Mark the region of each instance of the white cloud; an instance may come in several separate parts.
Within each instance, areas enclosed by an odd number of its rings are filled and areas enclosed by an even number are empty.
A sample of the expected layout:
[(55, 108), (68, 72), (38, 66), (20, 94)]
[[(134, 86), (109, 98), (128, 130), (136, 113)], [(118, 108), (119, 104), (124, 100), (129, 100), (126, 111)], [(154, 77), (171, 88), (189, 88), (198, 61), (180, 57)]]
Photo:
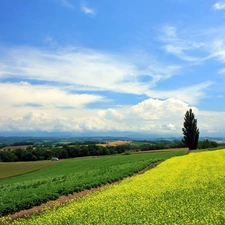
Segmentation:
[[(164, 34), (160, 36), (159, 40), (163, 42), (163, 48), (166, 52), (171, 54), (185, 61), (187, 65), (191, 66), (205, 63), (209, 60), (216, 59), (219, 63), (224, 64), (225, 62), (225, 30), (222, 26), (217, 27), (199, 30), (189, 29), (179, 29), (173, 26), (167, 26), (169, 25), (163, 27), (161, 31)], [(223, 69), (218, 71), (219, 73), (223, 73)], [(220, 2), (220, 7), (223, 4)]]
[(108, 121), (107, 124), (117, 130), (124, 131), (142, 132), (159, 133), (164, 133), (171, 132), (172, 129), (174, 133), (179, 133), (181, 129), (183, 116), (188, 108), (187, 104), (177, 99), (170, 99), (164, 100), (152, 99), (150, 98), (135, 105), (113, 109), (101, 110), (97, 112), (97, 118)]
[[(21, 48), (5, 49), (0, 56), (0, 78), (7, 78), (9, 77), (23, 80), (25, 79), (48, 82), (55, 81), (57, 84), (69, 86), (75, 91), (82, 90), (90, 91), (91, 90), (107, 90), (117, 92), (136, 94), (139, 95), (147, 93), (149, 89), (157, 85), (159, 81), (167, 79), (177, 74), (181, 69), (179, 66), (162, 64), (151, 60), (147, 61), (145, 59), (145, 65), (143, 65), (143, 61), (139, 66), (138, 62), (142, 60), (140, 55), (137, 56), (137, 61), (133, 55), (131, 60), (129, 57), (121, 55), (115, 55), (102, 52), (99, 52), (88, 49), (68, 48), (52, 50), (47, 50), (25, 47)], [(147, 82), (139, 81), (139, 77), (145, 75), (151, 79)]]
[(66, 108), (64, 107), (81, 108), (85, 106), (85, 105), (91, 103), (104, 100), (102, 96), (97, 95), (85, 94), (72, 94), (62, 89), (55, 87), (44, 85), (31, 85), (25, 81), (20, 83), (0, 83), (0, 89), (1, 103), (3, 107), (9, 106), (24, 107), (28, 106), (41, 107), (44, 109), (49, 108), (61, 107)]
[(200, 99), (204, 98), (205, 96), (205, 89), (207, 89), (210, 85), (214, 84), (211, 82), (204, 82), (199, 84), (187, 87), (177, 89), (173, 90), (160, 91), (158, 90), (150, 90), (146, 93), (149, 97), (165, 99), (170, 98), (174, 98), (176, 95), (176, 98), (181, 99), (187, 103), (196, 105)]
[(176, 131), (177, 129), (176, 125), (172, 124), (166, 124), (162, 126), (163, 129), (171, 131)]
[(220, 38), (222, 37), (218, 38), (217, 39), (212, 41), (208, 46), (209, 53), (211, 53), (203, 60), (207, 60), (213, 58), (214, 58), (218, 59), (221, 63), (225, 63), (225, 38)]
[[(29, 130), (54, 131), (122, 131), (145, 132), (159, 133), (162, 132), (167, 133), (172, 129), (175, 133), (180, 131), (181, 122), (183, 115), (188, 108), (188, 104), (176, 99), (169, 99), (164, 101), (151, 99), (148, 99), (136, 105), (117, 108), (113, 108), (104, 110), (90, 110), (86, 109), (84, 114), (84, 109), (70, 109), (66, 110), (60, 109), (54, 110), (53, 112), (51, 108), (45, 108), (45, 110), (41, 110), (37, 109), (32, 111), (21, 111), (19, 115), (17, 110), (15, 115), (13, 112), (11, 115), (6, 114), (3, 116), (3, 111), (0, 112), (0, 129), (15, 130), (13, 131), (22, 130), (24, 131)], [(30, 110), (30, 108), (25, 109)]]
[[(193, 39), (192, 35), (194, 31), (190, 32), (184, 29), (182, 30), (178, 30), (178, 28), (174, 26), (165, 25), (161, 30), (162, 34), (158, 39), (165, 43), (162, 48), (168, 53), (172, 54), (181, 59), (185, 61), (194, 62), (201, 62), (202, 58), (200, 57), (195, 57), (204, 49), (202, 49), (205, 45), (205, 43), (197, 39), (196, 40), (196, 35)], [(195, 51), (199, 50), (197, 55)], [(192, 53), (195, 52), (195, 54)]]
[[(121, 93), (126, 93), (138, 95), (146, 95), (150, 97), (163, 99), (172, 98), (178, 98), (188, 103), (195, 104), (204, 96), (206, 88), (212, 83), (209, 82), (201, 83), (191, 87), (185, 87), (176, 89), (169, 91), (161, 91), (157, 90), (158, 83), (170, 78), (180, 73), (183, 69), (179, 66), (166, 64), (146, 57), (142, 60), (140, 55), (130, 58), (126, 55), (115, 55), (107, 53), (94, 51), (89, 49), (71, 48), (58, 48), (54, 50), (41, 49), (26, 47), (20, 48), (13, 48), (2, 49), (0, 59), (0, 79), (5, 79), (7, 78), (21, 80), (30, 80), (34, 82), (38, 81), (44, 83), (50, 83), (54, 82), (54, 85), (60, 86), (61, 90), (74, 91), (72, 92), (83, 91), (109, 91)], [(138, 79), (144, 75), (150, 79), (146, 82)], [(42, 90), (41, 85), (33, 87), (36, 89)], [(63, 96), (62, 91), (58, 96)], [(42, 87), (46, 92), (46, 86)], [(50, 90), (53, 92), (54, 88)]]
[(224, 126), (225, 122), (225, 112), (207, 111), (200, 111), (195, 114), (198, 119), (198, 121), (200, 132), (200, 136), (202, 132), (202, 134), (211, 133), (211, 134), (215, 133), (216, 136), (224, 136), (225, 134), (225, 130)]
[(81, 9), (85, 14), (96, 15), (96, 11), (93, 9), (89, 7), (88, 7), (86, 3), (82, 2), (80, 6)]
[(164, 49), (169, 53), (173, 54), (177, 56), (183, 60), (188, 61), (199, 61), (199, 58), (190, 56), (184, 53), (185, 51), (186, 50), (190, 50), (185, 46), (180, 46), (175, 44), (171, 45), (172, 44), (168, 44), (164, 46)]
[(214, 4), (213, 7), (215, 10), (225, 10), (225, 2), (218, 2)]

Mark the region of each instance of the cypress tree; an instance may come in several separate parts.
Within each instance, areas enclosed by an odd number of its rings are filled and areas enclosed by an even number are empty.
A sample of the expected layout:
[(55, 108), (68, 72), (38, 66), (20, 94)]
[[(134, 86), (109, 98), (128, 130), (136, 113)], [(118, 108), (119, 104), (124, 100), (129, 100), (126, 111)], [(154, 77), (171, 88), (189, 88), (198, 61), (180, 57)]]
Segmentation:
[(183, 139), (182, 140), (185, 145), (190, 149), (188, 150), (193, 150), (197, 149), (198, 145), (199, 134), (199, 130), (197, 127), (197, 119), (195, 119), (195, 116), (191, 109), (188, 110), (190, 111), (187, 111), (184, 118), (184, 122), (182, 130), (184, 135)]

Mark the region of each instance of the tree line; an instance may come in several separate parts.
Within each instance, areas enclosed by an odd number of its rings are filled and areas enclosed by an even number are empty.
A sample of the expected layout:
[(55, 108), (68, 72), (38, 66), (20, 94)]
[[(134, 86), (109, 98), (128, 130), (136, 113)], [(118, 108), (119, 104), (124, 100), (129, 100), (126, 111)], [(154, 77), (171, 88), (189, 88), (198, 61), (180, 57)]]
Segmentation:
[(27, 161), (48, 160), (54, 157), (61, 159), (89, 156), (96, 156), (116, 154), (120, 154), (130, 150), (134, 149), (134, 146), (130, 145), (124, 145), (112, 146), (104, 147), (93, 144), (85, 145), (80, 145), (80, 144), (75, 146), (71, 145), (66, 145), (59, 147), (46, 147), (48, 148), (40, 147), (34, 148), (31, 146), (25, 149), (17, 148), (19, 149), (11, 150), (9, 149), (0, 151), (0, 161), (5, 162)]
[[(51, 146), (52, 147), (36, 147), (30, 146), (25, 149), (20, 148), (13, 150), (7, 149), (9, 150), (0, 151), (0, 161), (5, 162), (30, 161), (45, 160), (49, 160), (54, 157), (61, 159), (80, 157), (89, 156), (97, 156), (117, 154), (126, 153), (126, 154), (132, 151), (143, 151), (164, 149), (177, 148), (185, 147), (184, 143), (180, 140), (172, 141), (162, 140), (157, 142), (146, 142), (139, 146), (135, 145), (129, 144), (114, 146), (109, 146), (103, 147), (96, 144), (82, 145), (80, 142), (78, 145), (74, 145), (68, 144), (64, 145), (55, 147)], [(219, 145), (215, 142), (209, 140), (199, 141), (199, 148), (207, 148), (216, 147)]]

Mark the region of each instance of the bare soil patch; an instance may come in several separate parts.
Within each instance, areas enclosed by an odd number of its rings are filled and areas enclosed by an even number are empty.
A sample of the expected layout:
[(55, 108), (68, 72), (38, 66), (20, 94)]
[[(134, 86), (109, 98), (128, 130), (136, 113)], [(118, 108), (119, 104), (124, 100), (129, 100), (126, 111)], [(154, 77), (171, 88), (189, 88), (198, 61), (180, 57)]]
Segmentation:
[(108, 147), (109, 146), (113, 146), (114, 147), (120, 145), (130, 144), (131, 142), (131, 141), (117, 140), (119, 141), (115, 141), (109, 142), (105, 144), (97, 144), (97, 146)]

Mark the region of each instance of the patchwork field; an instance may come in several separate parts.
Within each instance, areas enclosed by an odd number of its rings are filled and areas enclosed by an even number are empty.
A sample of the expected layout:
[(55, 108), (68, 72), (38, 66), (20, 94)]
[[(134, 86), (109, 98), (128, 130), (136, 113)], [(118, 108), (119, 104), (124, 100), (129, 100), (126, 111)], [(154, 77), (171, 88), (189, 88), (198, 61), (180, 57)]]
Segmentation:
[(186, 224), (207, 225), (225, 224), (225, 150), (208, 152), (194, 153), (184, 156), (176, 157), (169, 159), (143, 174), (133, 177), (125, 179), (122, 183), (111, 186), (90, 195), (69, 202), (62, 207), (57, 207), (53, 210), (47, 210), (40, 215), (33, 215), (30, 219), (15, 221), (12, 224), (44, 224), (48, 225), (53, 224), (80, 224), (84, 225), (95, 224), (101, 225), (142, 224), (161, 224)]
[[(28, 209), (36, 205), (40, 205), (41, 203), (56, 199), (60, 196), (71, 194), (74, 192), (79, 192), (85, 189), (89, 189), (94, 187), (98, 187), (102, 185), (123, 179), (125, 177), (130, 176), (148, 166), (154, 166), (154, 162), (164, 160), (174, 156), (183, 155), (187, 152), (185, 151), (179, 151), (175, 152), (166, 152), (152, 153), (111, 156), (98, 157), (94, 158), (78, 158), (59, 161), (53, 165), (40, 170), (9, 178), (1, 179), (0, 182), (0, 196), (1, 200), (0, 209), (0, 216), (1, 216), (16, 212), (23, 209)], [(14, 166), (19, 164), (16, 163), (12, 163), (10, 164), (4, 164)]]

